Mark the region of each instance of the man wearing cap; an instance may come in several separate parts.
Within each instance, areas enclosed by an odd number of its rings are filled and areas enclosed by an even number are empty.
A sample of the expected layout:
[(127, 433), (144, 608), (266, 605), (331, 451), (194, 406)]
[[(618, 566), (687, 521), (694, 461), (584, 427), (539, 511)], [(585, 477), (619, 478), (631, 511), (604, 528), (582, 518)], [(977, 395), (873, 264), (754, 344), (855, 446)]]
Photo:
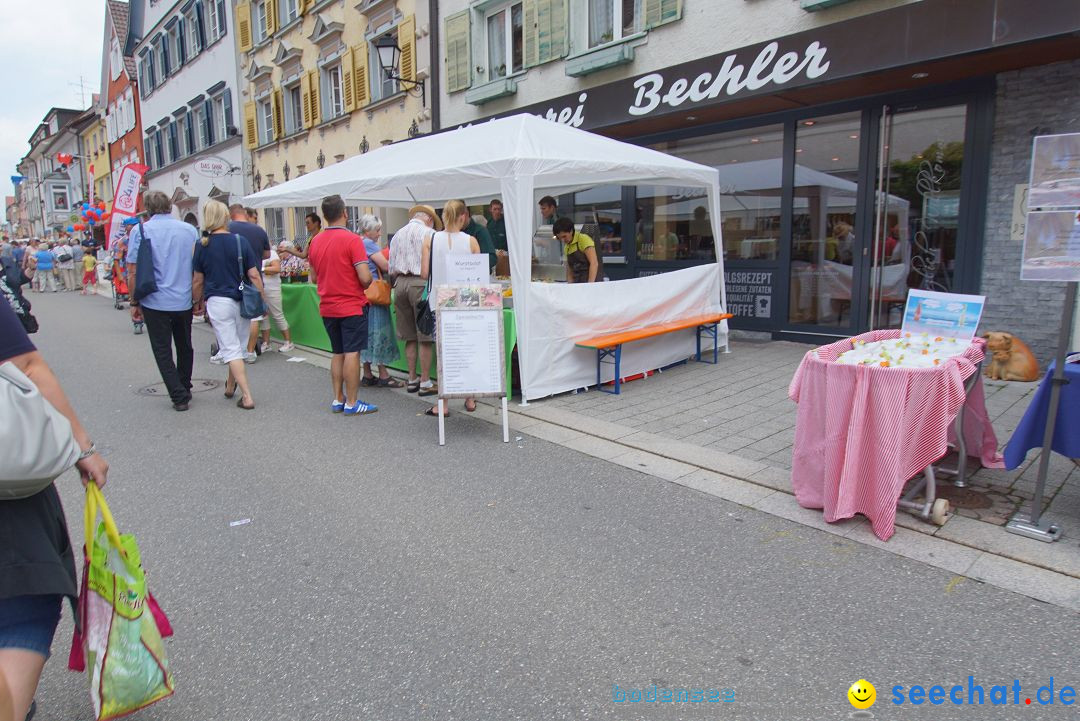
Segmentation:
[[(435, 395), (437, 391), (430, 378), (432, 338), (418, 331), (416, 324), (417, 309), (427, 283), (421, 276), (421, 259), (424, 242), (432, 236), (435, 230), (442, 230), (442, 223), (434, 209), (427, 205), (416, 205), (408, 211), (409, 222), (395, 233), (390, 243), (388, 271), (393, 278), (397, 336), (405, 342), (405, 352), (409, 375), (407, 391), (421, 395)], [(419, 370), (416, 364), (419, 354)]]

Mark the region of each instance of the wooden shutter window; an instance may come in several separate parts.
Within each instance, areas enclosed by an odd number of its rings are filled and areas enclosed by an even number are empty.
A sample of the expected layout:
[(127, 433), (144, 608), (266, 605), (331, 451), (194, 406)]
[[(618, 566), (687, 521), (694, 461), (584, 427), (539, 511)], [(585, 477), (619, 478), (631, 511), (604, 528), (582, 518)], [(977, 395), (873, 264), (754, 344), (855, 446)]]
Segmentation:
[(353, 47), (351, 52), (353, 63), (354, 93), (355, 108), (359, 109), (365, 106), (370, 102), (368, 49), (367, 44), (362, 44)]
[(266, 37), (270, 38), (276, 33), (278, 25), (277, 6), (277, 0), (265, 0), (266, 24), (265, 22)]
[(677, 20), (681, 18), (682, 0), (644, 0), (644, 10), (645, 28), (648, 29)]
[(542, 64), (563, 57), (566, 53), (567, 21), (567, 0), (525, 0), (523, 7), (525, 64), (527, 67)]
[(276, 140), (285, 137), (283, 104), (283, 97), (281, 89), (276, 89), (273, 93), (272, 102), (273, 128), (273, 136)]
[(416, 78), (416, 24), (414, 15), (407, 15), (398, 26), (398, 43), (401, 49), (399, 74), (404, 80), (415, 82)]
[(305, 73), (301, 77), (300, 83), (301, 93), (301, 100), (303, 120), (303, 124), (304, 128), (309, 128), (313, 126), (310, 109), (310, 82), (309, 75)]
[(312, 126), (320, 124), (322, 120), (321, 116), (320, 97), (320, 76), (318, 70), (308, 72), (309, 80), (308, 84), (310, 91), (309, 98), (311, 121)]
[(356, 109), (355, 101), (356, 97), (355, 88), (355, 78), (353, 52), (347, 51), (342, 54), (341, 63), (341, 77), (344, 109), (345, 113), (349, 113)]
[[(466, 11), (447, 17), (444, 23), (444, 28), (446, 48), (446, 69), (447, 91), (452, 92), (468, 89), (471, 85), (470, 24), (470, 11)], [(525, 20), (528, 27), (528, 10), (530, 0), (526, 0), (525, 4), (526, 10)], [(531, 0), (534, 5), (535, 10), (535, 0)]]
[(256, 103), (252, 101), (245, 103), (244, 109), (245, 129), (245, 144), (248, 149), (255, 149), (259, 144), (259, 140), (257, 131), (256, 108)]
[(253, 46), (252, 40), (250, 3), (241, 3), (236, 6), (236, 17), (237, 29), (241, 51), (246, 52), (251, 50)]

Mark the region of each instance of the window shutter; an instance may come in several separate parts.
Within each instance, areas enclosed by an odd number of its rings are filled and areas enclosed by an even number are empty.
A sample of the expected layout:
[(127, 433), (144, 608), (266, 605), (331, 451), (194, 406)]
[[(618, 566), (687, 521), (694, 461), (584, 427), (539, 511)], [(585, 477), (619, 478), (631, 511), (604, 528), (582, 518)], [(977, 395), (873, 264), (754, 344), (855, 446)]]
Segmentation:
[(213, 105), (211, 99), (204, 100), (204, 119), (206, 131), (207, 143), (208, 146), (212, 146), (215, 142)]
[[(223, 118), (223, 126), (228, 137), (228, 128), (235, 127), (233, 120), (232, 98), (231, 89), (227, 88), (223, 94), (223, 102), (222, 104), (224, 117)], [(222, 139), (226, 139), (224, 136)]]
[(305, 73), (301, 77), (300, 83), (301, 93), (301, 100), (303, 120), (303, 128), (310, 128), (312, 125), (310, 109), (310, 80), (309, 75)]
[(248, 149), (253, 149), (257, 147), (259, 143), (257, 131), (256, 108), (256, 103), (253, 101), (244, 104), (245, 134), (245, 144)]
[(344, 110), (345, 113), (349, 113), (356, 109), (355, 100), (354, 59), (351, 51), (347, 51), (342, 54), (341, 65), (341, 75)]
[(265, 0), (266, 16), (266, 35), (269, 39), (277, 30), (278, 25), (277, 6), (277, 0)]
[(236, 16), (237, 32), (239, 39), (240, 49), (243, 53), (252, 50), (251, 11), (250, 3), (241, 3), (236, 6)]
[(273, 92), (272, 103), (273, 125), (273, 138), (280, 139), (285, 136), (284, 124), (283, 101), (282, 91), (277, 89)]
[(401, 49), (399, 75), (405, 80), (415, 82), (416, 78), (416, 24), (414, 15), (408, 15), (403, 18), (398, 27), (398, 42)]
[(365, 43), (353, 47), (352, 52), (354, 86), (355, 90), (354, 98), (356, 109), (362, 108), (370, 102), (368, 47)]
[[(446, 18), (444, 28), (446, 47), (446, 72), (447, 92), (454, 92), (470, 88), (472, 74), (470, 48), (470, 36), (471, 32), (470, 11), (467, 10)], [(526, 0), (525, 7), (529, 8), (530, 0)], [(526, 10), (526, 27), (528, 24), (528, 11)]]
[(567, 0), (525, 0), (523, 6), (524, 65), (529, 67), (545, 63), (562, 57), (566, 54), (567, 20)]
[(187, 60), (186, 49), (186, 25), (185, 20), (182, 15), (177, 22), (177, 66), (180, 67), (184, 65)]
[(648, 29), (677, 20), (681, 18), (682, 0), (644, 0), (644, 10), (645, 28)]
[(203, 3), (200, 1), (195, 4), (195, 19), (199, 48), (199, 52), (206, 48), (207, 42), (205, 29), (206, 23)]
[(315, 70), (309, 72), (309, 80), (308, 84), (310, 93), (309, 100), (311, 121), (312, 127), (321, 123), (320, 91), (320, 80), (319, 71)]

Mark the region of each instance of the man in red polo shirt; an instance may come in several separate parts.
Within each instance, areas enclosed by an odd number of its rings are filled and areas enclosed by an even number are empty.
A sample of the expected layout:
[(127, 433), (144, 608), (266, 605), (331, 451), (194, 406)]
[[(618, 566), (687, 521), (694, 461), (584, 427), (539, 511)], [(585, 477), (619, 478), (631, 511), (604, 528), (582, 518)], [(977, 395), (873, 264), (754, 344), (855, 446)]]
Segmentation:
[(377, 407), (357, 399), (360, 377), (360, 353), (367, 346), (367, 320), (363, 308), (368, 303), (364, 290), (372, 281), (362, 238), (346, 229), (347, 215), (345, 203), (338, 194), (323, 199), (321, 208), (328, 227), (313, 237), (309, 245), (308, 258), (311, 268), (311, 280), (316, 283), (320, 302), (320, 314), (330, 340), (332, 350), (331, 377), (334, 395), (330, 410), (350, 416), (377, 412)]

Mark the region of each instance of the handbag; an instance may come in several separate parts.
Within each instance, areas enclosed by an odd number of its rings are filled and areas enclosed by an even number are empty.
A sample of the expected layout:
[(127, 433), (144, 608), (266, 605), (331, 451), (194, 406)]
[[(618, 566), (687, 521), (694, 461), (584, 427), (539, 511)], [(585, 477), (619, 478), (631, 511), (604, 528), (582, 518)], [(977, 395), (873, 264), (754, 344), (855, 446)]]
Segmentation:
[(79, 448), (72, 433), (71, 424), (40, 392), (34, 383), (11, 361), (0, 364), (0, 448), (5, 449), (0, 459), (0, 500), (11, 500), (29, 497), (45, 489), (60, 475), (75, 464), (79, 456)]
[(62, 253), (57, 256), (57, 260), (62, 263), (65, 263), (73, 260), (73, 256), (67, 253)]
[(389, 306), (391, 301), (391, 289), (389, 283), (383, 279), (382, 272), (377, 270), (377, 278), (363, 291), (372, 305)]
[(417, 307), (416, 318), (416, 326), (418, 331), (423, 334), (432, 337), (434, 336), (436, 325), (435, 313), (431, 307), (429, 300), (431, 285), (431, 278), (429, 273), (428, 281)]
[(158, 290), (156, 283), (152, 247), (150, 239), (145, 236), (143, 225), (140, 218), (139, 224), (140, 242), (136, 260), (135, 282), (131, 292), (132, 300), (139, 301)]
[(241, 280), (239, 287), (241, 294), (241, 315), (247, 319), (257, 318), (266, 314), (266, 307), (261, 292), (254, 286), (244, 282), (246, 276), (242, 258), (242, 249), (240, 236), (235, 234), (238, 254), (238, 264)]
[[(131, 534), (120, 534), (102, 493), (96, 484), (90, 483), (86, 487), (84, 570), (76, 611), (77, 625), (73, 635), (68, 667), (75, 671), (87, 671), (95, 721), (106, 721), (124, 716), (174, 694), (174, 685), (162, 639), (172, 635), (172, 626), (149, 591), (136, 540)], [(94, 531), (99, 510), (103, 521)]]

